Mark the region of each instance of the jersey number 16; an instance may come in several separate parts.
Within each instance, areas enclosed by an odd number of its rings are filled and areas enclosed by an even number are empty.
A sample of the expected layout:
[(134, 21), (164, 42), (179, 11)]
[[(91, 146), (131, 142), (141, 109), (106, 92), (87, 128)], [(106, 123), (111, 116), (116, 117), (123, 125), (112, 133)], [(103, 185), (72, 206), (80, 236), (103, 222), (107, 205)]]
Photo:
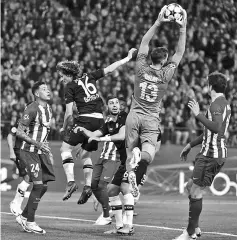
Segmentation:
[(80, 80), (78, 81), (78, 85), (79, 85), (83, 88), (85, 93), (87, 97), (91, 97), (90, 96), (97, 93), (97, 90), (94, 84), (90, 83), (88, 83), (88, 79), (89, 79), (87, 75), (85, 78), (85, 84)]

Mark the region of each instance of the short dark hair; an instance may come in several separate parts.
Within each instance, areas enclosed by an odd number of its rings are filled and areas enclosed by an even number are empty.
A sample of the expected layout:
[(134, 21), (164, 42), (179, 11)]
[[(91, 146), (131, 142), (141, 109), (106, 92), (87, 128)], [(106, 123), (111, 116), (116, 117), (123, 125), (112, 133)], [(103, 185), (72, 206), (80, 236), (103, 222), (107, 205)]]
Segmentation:
[(225, 92), (227, 85), (227, 77), (223, 74), (219, 72), (214, 72), (208, 75), (208, 77), (209, 85), (213, 87), (211, 88), (217, 93), (225, 93)]
[(106, 100), (106, 104), (108, 104), (109, 100), (117, 98), (118, 100), (119, 98), (115, 95), (109, 95)]
[(35, 82), (32, 88), (32, 92), (34, 96), (35, 94), (35, 93), (39, 88), (41, 85), (45, 85), (46, 83), (42, 81), (39, 81)]
[(156, 64), (160, 64), (168, 55), (168, 49), (164, 47), (159, 47), (154, 49), (153, 49), (151, 53), (151, 57), (152, 63), (156, 65)]

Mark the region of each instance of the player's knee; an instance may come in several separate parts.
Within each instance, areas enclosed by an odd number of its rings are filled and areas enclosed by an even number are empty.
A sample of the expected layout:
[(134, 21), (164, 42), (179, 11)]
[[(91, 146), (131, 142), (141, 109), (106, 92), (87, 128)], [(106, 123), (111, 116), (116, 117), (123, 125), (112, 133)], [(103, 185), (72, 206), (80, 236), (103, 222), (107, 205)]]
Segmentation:
[(191, 198), (196, 199), (202, 198), (203, 190), (205, 187), (202, 187), (195, 184), (194, 183), (191, 187), (190, 192)]
[(110, 184), (109, 184), (107, 188), (108, 193), (109, 197), (114, 197), (119, 195), (120, 191), (120, 187), (116, 185)]
[(83, 166), (83, 168), (84, 172), (86, 168), (88, 171), (88, 169), (93, 170), (93, 167), (92, 162), (90, 158), (86, 159), (85, 160)]
[(74, 163), (72, 155), (73, 154), (69, 151), (63, 151), (62, 153), (61, 151), (61, 156), (63, 165), (69, 163)]
[(99, 180), (92, 179), (91, 186), (92, 191), (94, 191), (98, 189)]
[(102, 190), (102, 189), (106, 189), (107, 190), (108, 183), (102, 180), (100, 180), (98, 184), (98, 188)]
[(148, 166), (152, 161), (153, 159), (151, 155), (146, 151), (142, 151), (141, 156), (141, 161), (143, 161), (147, 163)]

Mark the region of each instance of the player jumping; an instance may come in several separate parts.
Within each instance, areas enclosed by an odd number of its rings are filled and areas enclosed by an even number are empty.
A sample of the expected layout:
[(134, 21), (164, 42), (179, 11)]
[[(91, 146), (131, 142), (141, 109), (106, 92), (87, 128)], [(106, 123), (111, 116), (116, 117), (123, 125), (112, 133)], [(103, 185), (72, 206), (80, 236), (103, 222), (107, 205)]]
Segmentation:
[[(164, 47), (159, 47), (152, 50), (150, 55), (152, 63), (150, 66), (147, 61), (149, 49), (149, 43), (161, 23), (167, 21), (164, 17), (164, 12), (167, 6), (164, 6), (161, 11), (154, 25), (147, 31), (142, 40), (138, 53), (136, 63), (136, 74), (134, 86), (134, 92), (131, 109), (126, 121), (126, 137), (127, 159), (126, 163), (129, 174), (129, 180), (132, 186), (134, 195), (138, 195), (139, 191), (136, 182), (134, 173), (132, 170), (131, 163), (143, 160), (149, 164), (153, 161), (156, 151), (156, 145), (160, 121), (159, 114), (161, 110), (160, 106), (162, 99), (166, 92), (170, 80), (171, 80), (175, 70), (181, 60), (185, 50), (186, 36), (186, 29), (187, 15), (184, 9), (184, 20), (180, 28), (180, 34), (175, 54), (171, 57), (170, 62), (167, 62), (168, 58), (168, 50)], [(141, 141), (141, 151), (137, 148), (139, 140)]]
[[(92, 194), (91, 186), (92, 172), (92, 163), (90, 155), (90, 152), (97, 150), (98, 143), (94, 142), (88, 143), (88, 138), (83, 133), (79, 134), (75, 134), (72, 130), (77, 126), (80, 126), (92, 131), (99, 129), (104, 122), (102, 112), (103, 103), (98, 93), (96, 86), (96, 81), (99, 79), (112, 72), (120, 66), (131, 60), (136, 49), (131, 49), (129, 52), (127, 57), (108, 66), (108, 67), (89, 73), (82, 73), (80, 66), (76, 61), (68, 61), (60, 62), (57, 66), (59, 73), (62, 77), (65, 85), (65, 92), (66, 110), (63, 127), (64, 135), (63, 142), (60, 150), (64, 169), (67, 180), (67, 185), (65, 194), (62, 200), (66, 200), (71, 197), (72, 193), (76, 191), (78, 187), (75, 182), (74, 173), (74, 163), (72, 155), (72, 149), (81, 142), (81, 160), (83, 164), (83, 169), (85, 177), (85, 185), (82, 194), (78, 201), (78, 204), (85, 204)], [(79, 115), (78, 119), (72, 120), (73, 108), (74, 101), (76, 104)], [(69, 122), (71, 122), (69, 129), (68, 126)]]
[(192, 176), (192, 180), (188, 182), (187, 188), (189, 195), (189, 212), (188, 227), (184, 231), (177, 239), (180, 240), (185, 240), (196, 239), (197, 233), (200, 234), (199, 223), (199, 217), (202, 211), (203, 191), (207, 186), (211, 186), (214, 178), (223, 166), (227, 157), (226, 136), (225, 137), (228, 127), (231, 114), (231, 108), (224, 95), (227, 85), (227, 80), (226, 76), (215, 71), (208, 76), (208, 86), (211, 99), (211, 103), (205, 116), (200, 113), (199, 105), (195, 100), (189, 101), (188, 106), (194, 114), (197, 120), (199, 120), (204, 126), (204, 133), (186, 146), (182, 151), (180, 155), (183, 161), (186, 161), (188, 154), (193, 147), (202, 143), (202, 147), (200, 153), (196, 155), (194, 168)]

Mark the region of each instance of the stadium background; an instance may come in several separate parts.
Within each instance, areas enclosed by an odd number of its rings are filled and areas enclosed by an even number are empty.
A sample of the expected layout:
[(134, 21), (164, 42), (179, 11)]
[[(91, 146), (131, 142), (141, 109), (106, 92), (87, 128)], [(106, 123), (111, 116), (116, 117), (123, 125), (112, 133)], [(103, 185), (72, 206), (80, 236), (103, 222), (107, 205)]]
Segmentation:
[[(56, 182), (52, 183), (39, 211), (40, 215), (54, 215), (73, 218), (85, 218), (84, 221), (77, 219), (69, 221), (62, 219), (58, 222), (51, 222), (51, 219), (38, 218), (40, 224), (47, 227), (48, 236), (40, 239), (106, 239), (101, 233), (100, 229), (84, 223), (88, 219), (96, 220), (98, 213), (92, 213), (90, 203), (81, 207), (75, 206), (79, 195), (75, 194), (67, 203), (60, 201), (65, 187), (65, 176), (63, 172), (59, 153), (60, 141), (59, 130), (62, 124), (65, 107), (63, 100), (63, 89), (55, 67), (58, 61), (72, 59), (79, 61), (85, 72), (107, 66), (125, 56), (131, 47), (138, 48), (143, 35), (156, 19), (159, 11), (164, 4), (177, 2), (187, 10), (188, 18), (186, 51), (177, 71), (169, 85), (166, 97), (164, 98), (162, 112), (162, 147), (149, 170), (149, 178), (142, 191), (141, 203), (137, 207), (141, 214), (135, 222), (138, 227), (134, 238), (147, 239), (162, 239), (173, 238), (176, 231), (186, 224), (186, 217), (182, 214), (187, 211), (187, 198), (178, 194), (180, 172), (185, 172), (185, 181), (190, 174), (189, 168), (199, 148), (192, 151), (187, 165), (180, 162), (178, 156), (182, 147), (200, 133), (202, 127), (188, 111), (186, 107), (188, 98), (195, 97), (199, 101), (202, 112), (206, 109), (208, 102), (206, 83), (206, 75), (216, 69), (229, 77), (229, 84), (226, 95), (231, 104), (232, 114), (228, 136), (229, 156), (231, 157), (227, 162), (223, 171), (236, 184), (237, 141), (237, 2), (233, 0), (98, 0), (60, 0), (56, 1), (30, 0), (1, 0), (1, 6), (1, 177), (5, 176), (9, 177), (12, 173), (12, 164), (9, 160), (8, 146), (5, 139), (10, 127), (20, 116), (26, 104), (33, 99), (30, 89), (34, 82), (40, 80), (46, 81), (52, 90), (53, 127), (49, 137), (55, 162)], [(216, 203), (206, 197), (205, 202), (209, 209), (205, 209), (203, 225), (207, 231), (213, 230), (222, 232), (221, 236), (217, 233), (206, 233), (206, 239), (235, 238), (223, 232), (236, 234), (235, 188), (231, 186), (223, 199), (215, 197)], [(134, 79), (134, 63), (132, 61), (98, 82), (98, 87), (103, 100), (110, 93), (115, 94), (124, 99), (129, 109)], [(35, 239), (35, 237), (19, 232), (11, 216), (7, 217), (8, 205), (14, 194), (12, 191), (1, 193), (2, 239)], [(162, 26), (151, 42), (151, 46), (167, 46), (172, 56), (179, 32), (176, 25), (167, 23)], [(81, 191), (83, 175), (80, 162), (76, 162), (76, 179)], [(223, 190), (228, 183), (221, 179), (215, 182), (217, 190)], [(1, 190), (15, 189), (17, 180), (1, 186)], [(97, 160), (98, 152), (94, 152), (93, 161)], [(169, 194), (164, 196), (153, 194)], [(147, 207), (146, 201), (151, 201)]]

